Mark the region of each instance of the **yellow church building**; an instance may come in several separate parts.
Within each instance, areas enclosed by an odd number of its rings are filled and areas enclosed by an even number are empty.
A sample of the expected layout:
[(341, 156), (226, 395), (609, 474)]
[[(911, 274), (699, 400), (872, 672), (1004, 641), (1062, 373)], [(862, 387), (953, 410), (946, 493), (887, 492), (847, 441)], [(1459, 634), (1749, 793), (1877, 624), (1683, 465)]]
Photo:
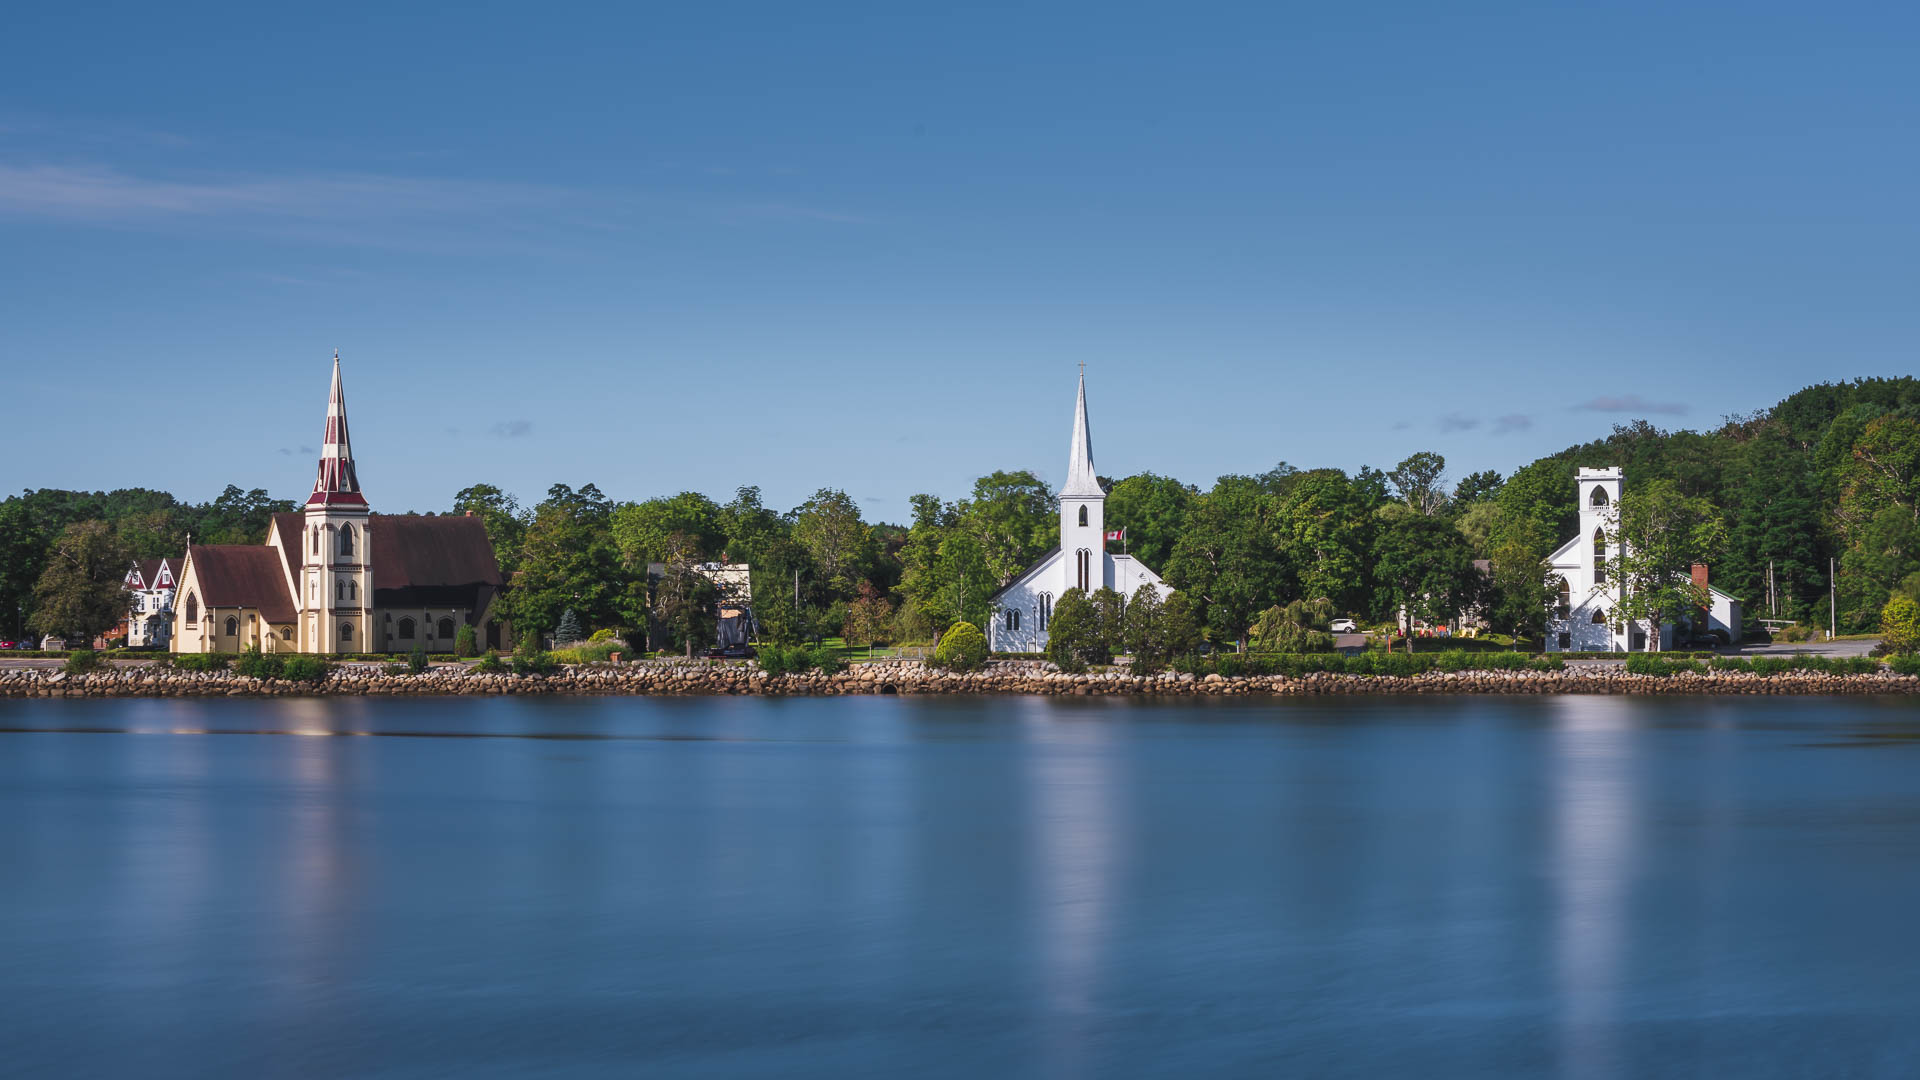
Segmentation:
[(460, 625), (473, 627), (478, 649), (510, 649), (510, 628), (495, 609), (504, 582), (482, 520), (469, 516), (380, 515), (372, 513), (359, 484), (351, 450), (340, 362), (335, 353), (324, 440), (313, 490), (301, 510), (275, 515), (263, 545), (190, 545), (178, 575), (172, 639), (172, 651), (237, 653), (256, 646), (267, 652), (345, 653), (450, 652)]

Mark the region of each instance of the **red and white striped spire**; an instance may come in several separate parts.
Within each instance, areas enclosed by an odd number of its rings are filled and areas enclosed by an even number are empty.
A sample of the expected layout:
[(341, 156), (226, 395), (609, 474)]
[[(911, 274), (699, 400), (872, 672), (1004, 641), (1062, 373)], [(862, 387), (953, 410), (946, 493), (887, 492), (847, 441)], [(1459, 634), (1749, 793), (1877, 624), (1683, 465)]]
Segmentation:
[(316, 482), (307, 506), (341, 504), (365, 506), (365, 500), (360, 491), (352, 458), (339, 356), (336, 348), (324, 440), (320, 453)]

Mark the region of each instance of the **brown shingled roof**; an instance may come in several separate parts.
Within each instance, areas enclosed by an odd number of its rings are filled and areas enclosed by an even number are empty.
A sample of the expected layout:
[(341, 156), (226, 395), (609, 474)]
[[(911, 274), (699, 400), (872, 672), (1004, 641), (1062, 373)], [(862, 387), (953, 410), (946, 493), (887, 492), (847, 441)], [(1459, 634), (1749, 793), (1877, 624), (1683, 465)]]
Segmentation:
[(266, 545), (194, 545), (188, 551), (200, 592), (200, 603), (207, 607), (248, 607), (258, 609), (265, 620), (274, 623), (290, 623), (296, 618), (293, 605), (276, 552)]
[(373, 515), (369, 525), (372, 536), (372, 565), (375, 590), (425, 586), (443, 586), (476, 584), (497, 585), (503, 583), (495, 555), (481, 518), (461, 516), (413, 516)]
[(273, 514), (271, 529), (278, 534), (289, 580), (296, 582), (300, 581), (298, 560), (301, 553), (301, 542), (304, 526), (304, 514), (297, 512), (282, 512)]

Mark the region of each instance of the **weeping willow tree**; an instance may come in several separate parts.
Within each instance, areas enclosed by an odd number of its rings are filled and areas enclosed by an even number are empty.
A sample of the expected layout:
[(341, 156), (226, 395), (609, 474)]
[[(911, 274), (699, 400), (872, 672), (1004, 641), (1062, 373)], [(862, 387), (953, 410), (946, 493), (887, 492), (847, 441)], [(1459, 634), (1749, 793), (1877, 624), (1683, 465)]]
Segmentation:
[(1323, 653), (1332, 651), (1334, 642), (1328, 628), (1333, 612), (1332, 602), (1326, 598), (1294, 600), (1285, 606), (1275, 605), (1261, 613), (1251, 630), (1249, 650), (1256, 653)]

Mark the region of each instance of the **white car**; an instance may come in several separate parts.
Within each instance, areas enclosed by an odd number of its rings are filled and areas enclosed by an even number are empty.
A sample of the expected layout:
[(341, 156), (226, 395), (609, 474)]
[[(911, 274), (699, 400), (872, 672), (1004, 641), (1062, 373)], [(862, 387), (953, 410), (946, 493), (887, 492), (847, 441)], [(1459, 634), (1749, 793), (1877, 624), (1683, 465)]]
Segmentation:
[(1330, 631), (1334, 633), (1355, 633), (1359, 631), (1356, 621), (1351, 618), (1340, 618), (1330, 621)]

